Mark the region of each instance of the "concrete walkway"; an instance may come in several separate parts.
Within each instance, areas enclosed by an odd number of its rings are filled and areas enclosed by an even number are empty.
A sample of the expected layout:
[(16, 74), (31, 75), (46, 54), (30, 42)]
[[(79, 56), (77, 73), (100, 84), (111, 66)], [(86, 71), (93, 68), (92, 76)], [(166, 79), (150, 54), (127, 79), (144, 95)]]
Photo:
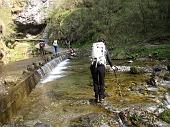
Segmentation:
[[(24, 70), (26, 70), (28, 65), (32, 65), (34, 62), (38, 62), (39, 61), (43, 62), (45, 58), (46, 58), (50, 55), (46, 54), (48, 55), (44, 55), (46, 56), (42, 58), (43, 57), (39, 56), (27, 59), (14, 62), (12, 62), (8, 64), (2, 66), (1, 69), (2, 69), (0, 73), (0, 85), (2, 85), (1, 81), (2, 82), (5, 81), (3, 80), (11, 82), (16, 82), (22, 75)], [(50, 54), (54, 54), (54, 50), (52, 46), (47, 46), (45, 49), (46, 51), (52, 53)], [(66, 50), (62, 49), (62, 50), (60, 49), (58, 53), (61, 54), (64, 52), (66, 52)]]

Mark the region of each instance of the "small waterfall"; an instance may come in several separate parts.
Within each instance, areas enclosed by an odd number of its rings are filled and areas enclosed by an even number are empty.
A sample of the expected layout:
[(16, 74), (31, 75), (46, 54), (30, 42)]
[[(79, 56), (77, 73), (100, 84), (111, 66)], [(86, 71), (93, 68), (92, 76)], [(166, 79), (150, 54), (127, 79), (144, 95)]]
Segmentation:
[(58, 63), (62, 61), (61, 57), (57, 57), (59, 58), (54, 59), (51, 61), (47, 63), (39, 69), (37, 71), (40, 75), (42, 79), (45, 75), (46, 75), (53, 70), (53, 68), (57, 66)]
[(65, 72), (62, 70), (67, 68), (66, 65), (68, 64), (69, 60), (70, 59), (67, 59), (63, 61), (62, 62), (62, 58), (60, 57), (58, 58), (57, 58), (44, 65), (44, 66), (37, 70), (37, 72), (41, 75), (41, 79), (40, 83), (44, 84), (45, 83), (49, 82), (62, 77), (64, 76), (63, 72)]

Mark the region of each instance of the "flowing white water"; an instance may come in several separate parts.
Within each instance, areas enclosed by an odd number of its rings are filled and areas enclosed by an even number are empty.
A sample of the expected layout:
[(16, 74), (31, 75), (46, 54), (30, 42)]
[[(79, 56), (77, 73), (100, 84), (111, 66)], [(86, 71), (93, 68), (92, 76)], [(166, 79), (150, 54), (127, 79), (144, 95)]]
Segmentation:
[(69, 66), (65, 66), (69, 63), (69, 59), (68, 59), (66, 60), (65, 60), (58, 64), (47, 76), (48, 77), (46, 77), (42, 79), (41, 79), (40, 83), (43, 84), (49, 82), (50, 82), (57, 79), (62, 77), (66, 75), (63, 74), (65, 73), (64, 69), (65, 69)]

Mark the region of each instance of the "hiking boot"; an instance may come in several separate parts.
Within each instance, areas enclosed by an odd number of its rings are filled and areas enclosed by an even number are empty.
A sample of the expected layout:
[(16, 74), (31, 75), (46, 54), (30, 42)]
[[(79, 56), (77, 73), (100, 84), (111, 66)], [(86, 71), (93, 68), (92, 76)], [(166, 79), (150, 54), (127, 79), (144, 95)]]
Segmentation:
[(103, 98), (104, 99), (100, 99), (99, 102), (102, 103), (106, 100)]
[(99, 103), (99, 95), (97, 94), (95, 94), (95, 102), (98, 103)]
[(106, 106), (107, 104), (107, 103), (106, 99), (101, 99), (100, 102), (101, 107), (102, 106)]
[(95, 99), (95, 103), (99, 103), (100, 102), (99, 99)]

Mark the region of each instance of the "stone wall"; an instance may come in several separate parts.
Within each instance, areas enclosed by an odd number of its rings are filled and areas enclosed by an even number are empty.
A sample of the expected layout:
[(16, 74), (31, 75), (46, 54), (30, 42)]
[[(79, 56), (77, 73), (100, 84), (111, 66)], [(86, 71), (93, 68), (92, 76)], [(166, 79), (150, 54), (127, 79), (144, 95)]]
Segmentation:
[[(0, 97), (0, 127), (2, 122), (2, 124), (3, 124), (10, 120), (11, 117), (17, 113), (17, 112), (21, 107), (23, 102), (28, 96), (35, 87), (38, 82), (40, 81), (41, 77), (41, 76), (36, 69), (35, 71), (32, 72), (21, 81), (12, 89), (8, 92), (8, 95), (4, 95), (3, 97)], [(65, 53), (60, 56), (56, 58), (55, 57), (57, 63), (61, 62), (59, 59), (63, 61), (63, 60), (68, 58), (68, 54)], [(48, 63), (45, 64), (49, 64), (50, 60)], [(46, 65), (42, 66), (43, 67)]]

